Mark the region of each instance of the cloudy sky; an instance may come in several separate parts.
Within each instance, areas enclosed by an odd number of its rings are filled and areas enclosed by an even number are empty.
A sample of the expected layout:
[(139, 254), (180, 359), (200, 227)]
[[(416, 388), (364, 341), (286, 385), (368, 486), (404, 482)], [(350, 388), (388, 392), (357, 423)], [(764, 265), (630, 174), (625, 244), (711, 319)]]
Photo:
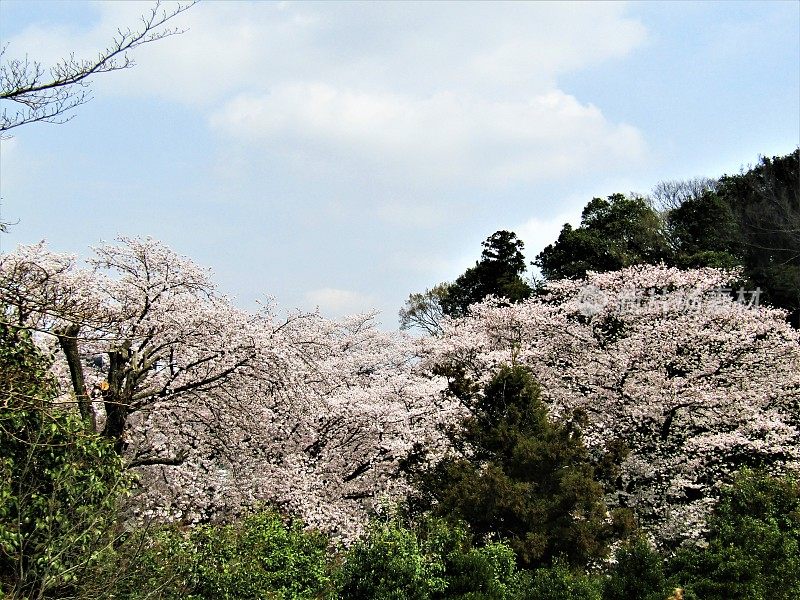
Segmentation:
[[(218, 2), (207, 0), (175, 20), (186, 32), (135, 51), (136, 68), (97, 77), (93, 86), (94, 99), (64, 125), (35, 124), (16, 129), (13, 138), (0, 142), (2, 220), (18, 222), (2, 239), (2, 251), (46, 238), (54, 249), (86, 255), (89, 245), (121, 235), (151, 235), (213, 270), (222, 290), (250, 309), (267, 294), (286, 307), (318, 308), (330, 317), (377, 307), (385, 327), (395, 328), (397, 311), (409, 293), (454, 278), (479, 257), (481, 241), (498, 229), (512, 229), (524, 240), (529, 261), (557, 236), (563, 222), (577, 222), (582, 207), (590, 198), (618, 192), (647, 192), (660, 180), (735, 173), (761, 156), (787, 154), (800, 144), (800, 2), (608, 3), (366, 3)], [(48, 64), (63, 56), (91, 57), (108, 45), (119, 27), (134, 26), (152, 3), (1, 0), (0, 35), (8, 57), (28, 56)]]

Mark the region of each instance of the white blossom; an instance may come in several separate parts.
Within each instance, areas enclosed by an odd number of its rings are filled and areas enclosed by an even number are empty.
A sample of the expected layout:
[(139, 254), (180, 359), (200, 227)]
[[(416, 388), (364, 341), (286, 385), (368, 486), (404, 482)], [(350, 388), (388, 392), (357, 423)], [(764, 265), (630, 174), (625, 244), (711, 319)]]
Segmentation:
[[(776, 472), (799, 469), (800, 459), (800, 334), (786, 323), (783, 311), (745, 305), (720, 297), (719, 290), (738, 274), (711, 269), (684, 271), (672, 268), (645, 266), (601, 274), (590, 273), (586, 281), (557, 281), (548, 285), (543, 296), (510, 306), (490, 299), (472, 307), (465, 318), (444, 321), (442, 336), (423, 340), (429, 368), (445, 362), (459, 362), (476, 381), (486, 381), (502, 363), (517, 363), (529, 366), (543, 388), (543, 393), (553, 416), (571, 415), (578, 408), (589, 417), (584, 439), (595, 452), (601, 452), (611, 440), (620, 439), (631, 449), (615, 492), (608, 499), (611, 505), (635, 508), (645, 526), (663, 542), (701, 535), (702, 523), (723, 482), (742, 464), (761, 465)], [(650, 291), (635, 305), (620, 311), (620, 301), (631, 298), (633, 289)], [(604, 300), (586, 311), (587, 286), (593, 298)]]

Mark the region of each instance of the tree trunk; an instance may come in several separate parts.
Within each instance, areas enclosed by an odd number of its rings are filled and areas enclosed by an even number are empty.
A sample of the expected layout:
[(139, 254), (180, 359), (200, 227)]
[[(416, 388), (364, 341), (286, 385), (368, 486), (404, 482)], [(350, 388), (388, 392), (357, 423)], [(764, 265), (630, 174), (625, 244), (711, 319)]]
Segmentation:
[(120, 351), (111, 351), (109, 355), (110, 362), (108, 376), (108, 389), (103, 391), (103, 397), (106, 414), (106, 423), (102, 435), (112, 441), (115, 449), (120, 456), (125, 450), (123, 436), (126, 423), (130, 410), (130, 400), (123, 395), (123, 368), (125, 364), (125, 358)]
[(86, 388), (83, 368), (81, 364), (77, 340), (77, 336), (80, 330), (80, 324), (71, 324), (57, 332), (57, 339), (68, 363), (72, 384), (80, 414), (83, 420), (91, 425), (93, 431), (96, 431), (96, 424), (94, 414), (91, 409), (91, 401)]

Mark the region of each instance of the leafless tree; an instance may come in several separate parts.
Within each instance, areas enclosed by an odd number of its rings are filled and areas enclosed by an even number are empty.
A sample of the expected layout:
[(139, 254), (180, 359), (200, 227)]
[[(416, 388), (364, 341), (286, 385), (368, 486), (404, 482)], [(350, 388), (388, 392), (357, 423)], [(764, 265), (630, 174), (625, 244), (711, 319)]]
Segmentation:
[(717, 187), (718, 181), (714, 179), (703, 177), (692, 178), (694, 179), (682, 180), (671, 180), (659, 182), (654, 188), (649, 197), (652, 206), (659, 211), (666, 211), (673, 210), (679, 207), (686, 201), (691, 199), (698, 198), (708, 191), (714, 191)]
[(79, 59), (73, 54), (48, 68), (39, 61), (29, 59), (27, 55), (22, 59), (7, 58), (8, 43), (0, 49), (0, 100), (5, 101), (0, 116), (0, 138), (11, 129), (34, 122), (63, 123), (73, 118), (72, 110), (89, 101), (92, 97), (90, 87), (91, 77), (97, 74), (126, 69), (135, 65), (128, 52), (142, 45), (181, 33), (182, 29), (167, 27), (167, 23), (193, 6), (197, 0), (177, 4), (172, 10), (164, 10), (158, 0), (148, 14), (142, 15), (140, 25), (133, 28), (119, 29), (111, 44), (92, 59)]

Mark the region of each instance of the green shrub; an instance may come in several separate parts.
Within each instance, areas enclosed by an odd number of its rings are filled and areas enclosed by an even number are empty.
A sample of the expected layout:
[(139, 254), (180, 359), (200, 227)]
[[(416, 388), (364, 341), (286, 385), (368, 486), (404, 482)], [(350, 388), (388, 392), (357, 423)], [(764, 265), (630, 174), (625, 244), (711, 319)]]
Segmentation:
[(425, 518), (415, 527), (407, 527), (397, 520), (381, 523), (374, 523), (365, 537), (354, 545), (347, 554), (339, 575), (339, 597), (352, 599), (409, 600), (463, 599), (467, 600), (511, 598), (519, 575), (515, 566), (516, 558), (511, 548), (504, 544), (496, 542), (477, 547), (473, 543), (472, 535), (460, 524), (453, 525), (436, 518)]
[(708, 600), (743, 598), (750, 600), (792, 600), (800, 597), (800, 482), (794, 477), (777, 478), (745, 469), (737, 477), (733, 486), (725, 491), (718, 506), (709, 520), (708, 547), (685, 549), (678, 552), (671, 562), (671, 569), (685, 587), (687, 600), (693, 598)]
[(205, 599), (236, 600), (281, 599), (308, 599), (325, 597), (330, 588), (328, 557), (328, 538), (317, 532), (304, 530), (299, 520), (286, 520), (275, 511), (266, 510), (229, 525), (205, 525), (186, 530), (174, 527), (136, 534), (126, 541), (126, 547), (121, 557), (136, 575), (128, 577), (116, 591), (117, 598), (135, 599), (153, 597), (168, 600), (176, 599), (197, 600)]
[(670, 595), (672, 588), (668, 586), (665, 578), (663, 560), (662, 556), (643, 538), (638, 538), (623, 545), (616, 553), (616, 562), (604, 583), (603, 596), (604, 600), (662, 600)]
[(602, 582), (599, 576), (588, 575), (581, 571), (569, 566), (564, 560), (556, 559), (551, 567), (541, 567), (530, 573), (526, 574), (518, 588), (518, 592), (514, 597), (520, 600), (602, 600)]
[(509, 546), (500, 542), (492, 542), (479, 546), (474, 545), (472, 536), (462, 524), (453, 525), (442, 519), (428, 517), (422, 519), (417, 529), (423, 552), (443, 568), (444, 590), (432, 592), (432, 598), (501, 599), (509, 596), (518, 576), (516, 568), (516, 556)]
[(339, 596), (356, 600), (428, 600), (434, 590), (443, 590), (446, 584), (441, 576), (444, 570), (441, 562), (433, 561), (423, 553), (415, 533), (396, 522), (373, 524), (366, 536), (355, 544), (347, 554), (339, 575)]
[(50, 362), (37, 348), (26, 332), (0, 325), (0, 592), (12, 598), (47, 598), (96, 597), (106, 584), (95, 577), (100, 565), (111, 552), (118, 535), (118, 501), (126, 492), (131, 482), (111, 444), (86, 426), (75, 410), (54, 405), (56, 386), (49, 372)]

